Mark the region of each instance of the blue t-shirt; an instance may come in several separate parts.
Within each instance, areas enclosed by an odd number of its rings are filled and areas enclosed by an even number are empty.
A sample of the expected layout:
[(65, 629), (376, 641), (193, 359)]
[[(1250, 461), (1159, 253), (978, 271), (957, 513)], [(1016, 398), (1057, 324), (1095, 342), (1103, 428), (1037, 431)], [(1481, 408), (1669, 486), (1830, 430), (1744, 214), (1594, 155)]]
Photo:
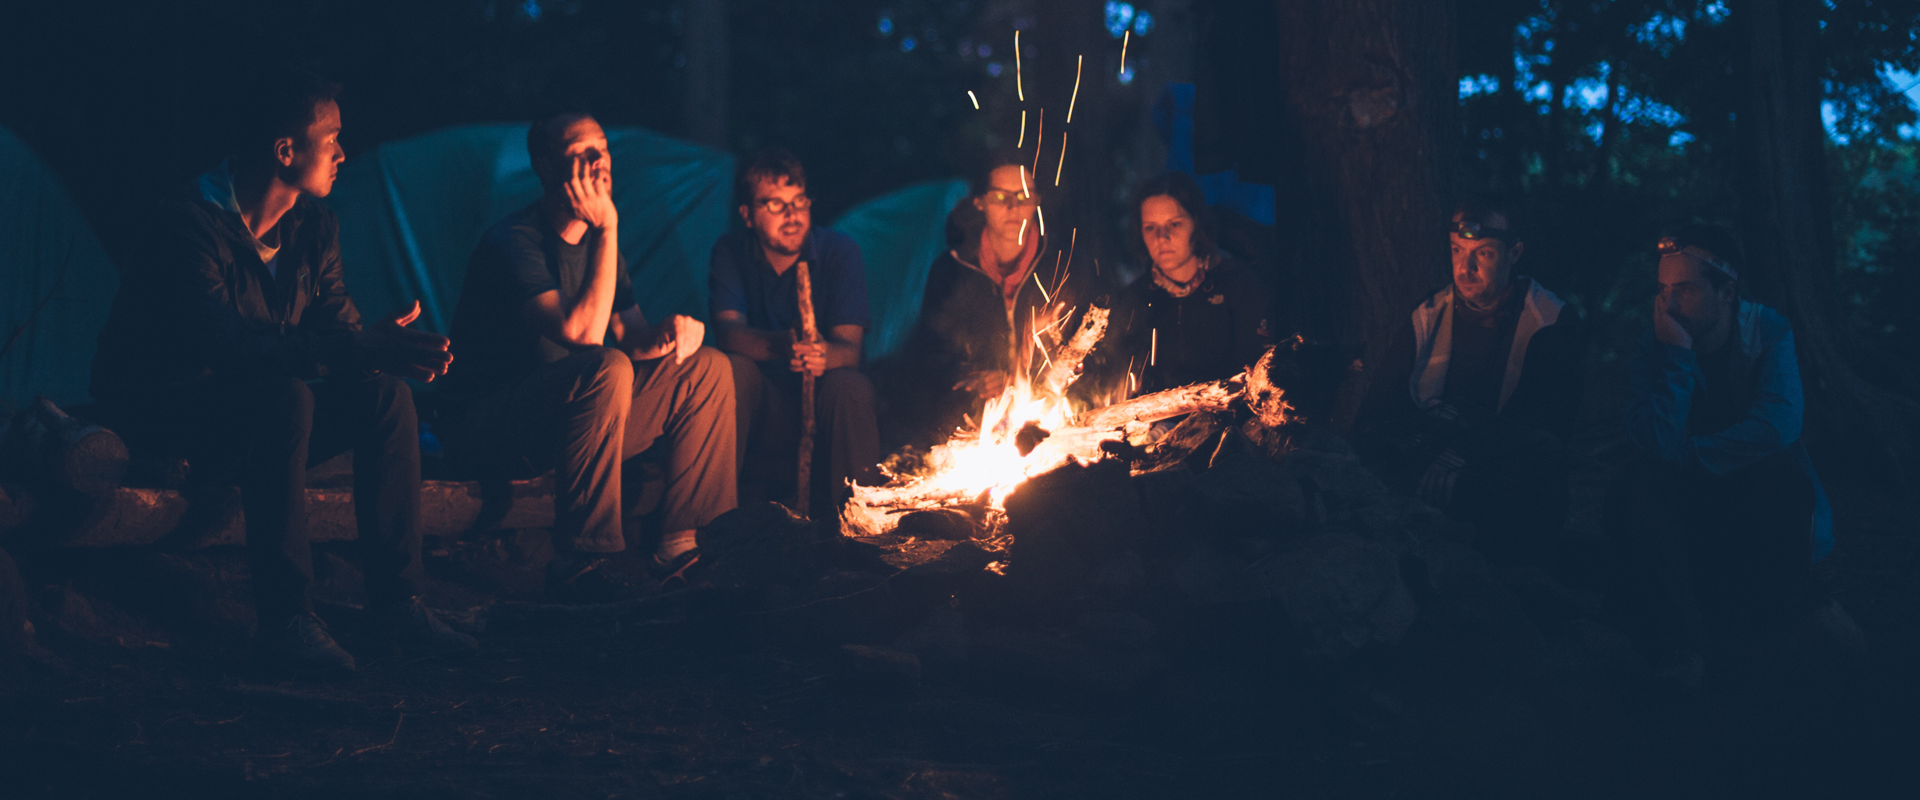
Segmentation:
[[(790, 330), (799, 326), (796, 269), (777, 274), (768, 262), (753, 230), (739, 229), (724, 235), (713, 247), (710, 262), (710, 294), (713, 317), (730, 310), (745, 315), (748, 327), (763, 330)], [(809, 264), (816, 324), (822, 334), (837, 325), (870, 325), (864, 263), (857, 244), (848, 235), (829, 229), (813, 228), (802, 243), (800, 258)]]
[[(564, 305), (584, 286), (595, 233), (591, 231), (576, 244), (568, 245), (542, 216), (537, 202), (511, 214), (488, 230), (472, 255), (450, 332), (455, 366), (449, 370), (442, 394), (451, 399), (472, 398), (508, 388), (542, 365), (569, 356), (577, 347), (549, 339), (522, 316), (525, 302), (548, 291), (559, 291)], [(636, 304), (626, 263), (623, 256), (617, 261), (616, 286), (611, 310), (615, 315)]]

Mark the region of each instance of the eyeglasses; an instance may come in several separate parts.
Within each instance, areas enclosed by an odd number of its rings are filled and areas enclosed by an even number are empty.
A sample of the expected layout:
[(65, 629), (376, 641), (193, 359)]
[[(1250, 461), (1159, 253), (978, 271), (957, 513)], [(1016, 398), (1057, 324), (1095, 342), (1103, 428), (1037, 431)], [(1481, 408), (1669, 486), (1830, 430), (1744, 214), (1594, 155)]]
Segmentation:
[(1490, 226), (1482, 223), (1461, 220), (1449, 222), (1443, 227), (1447, 233), (1469, 240), (1477, 240), (1489, 238), (1512, 242), (1512, 234), (1509, 229)]
[(1684, 244), (1673, 236), (1659, 238), (1656, 244), (1657, 251), (1663, 256), (1684, 254), (1693, 258), (1733, 279), (1738, 280), (1737, 270), (1728, 262), (1719, 258), (1709, 251), (1699, 246)]
[(772, 215), (779, 216), (787, 214), (790, 210), (795, 213), (807, 212), (811, 206), (811, 198), (802, 193), (791, 201), (784, 201), (778, 198), (767, 198), (756, 200), (751, 204)]
[(1030, 191), (1014, 192), (997, 189), (984, 192), (979, 199), (985, 204), (1002, 206), (1009, 210), (1013, 210), (1024, 207), (1030, 208), (1038, 205), (1040, 201), (1038, 195)]

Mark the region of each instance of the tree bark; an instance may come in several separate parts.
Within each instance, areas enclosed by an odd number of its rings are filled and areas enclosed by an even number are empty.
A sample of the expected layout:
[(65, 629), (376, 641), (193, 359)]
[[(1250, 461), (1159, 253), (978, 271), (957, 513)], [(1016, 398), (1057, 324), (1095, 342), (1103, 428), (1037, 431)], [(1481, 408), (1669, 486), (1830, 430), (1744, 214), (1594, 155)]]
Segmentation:
[(1815, 0), (1746, 0), (1734, 6), (1745, 44), (1742, 107), (1737, 123), (1743, 167), (1740, 217), (1747, 265), (1741, 276), (1751, 297), (1784, 313), (1792, 324), (1808, 406), (1807, 430), (1815, 443), (1861, 447), (1880, 456), (1875, 460), (1904, 484), (1899, 458), (1909, 452), (1906, 419), (1913, 414), (1913, 403), (1868, 384), (1850, 364), (1857, 353), (1835, 286), (1834, 239), (1825, 165), (1825, 131), (1821, 119), (1823, 65), (1815, 49), (1819, 14)]
[(1344, 388), (1334, 416), (1338, 425), (1350, 424), (1369, 383), (1386, 366), (1382, 362), (1392, 334), (1427, 293), (1445, 283), (1447, 272), (1446, 240), (1439, 233), (1452, 183), (1459, 137), (1454, 25), (1456, 16), (1453, 0), (1294, 0), (1279, 3), (1284, 119), (1278, 142), (1288, 158), (1282, 180), (1279, 239), (1300, 247), (1292, 294), (1307, 332), (1362, 352), (1357, 370)]
[(728, 148), (728, 97), (730, 56), (728, 37), (726, 0), (686, 0), (683, 43), (686, 60), (684, 70), (683, 122), (686, 135), (695, 142), (722, 149)]

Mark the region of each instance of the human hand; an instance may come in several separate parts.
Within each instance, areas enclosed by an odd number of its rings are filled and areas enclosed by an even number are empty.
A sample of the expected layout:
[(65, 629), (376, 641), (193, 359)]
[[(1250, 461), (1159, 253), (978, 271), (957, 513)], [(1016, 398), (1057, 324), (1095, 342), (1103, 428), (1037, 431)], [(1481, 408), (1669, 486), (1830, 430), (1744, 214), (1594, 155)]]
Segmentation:
[(581, 158), (572, 159), (572, 172), (564, 188), (574, 216), (596, 229), (607, 229), (617, 226), (618, 213), (611, 197), (611, 173), (610, 156), (602, 155), (591, 161)]
[(972, 392), (977, 398), (993, 398), (1003, 394), (1007, 385), (1007, 373), (996, 371), (979, 371), (968, 376), (954, 385), (952, 389)]
[(827, 346), (825, 342), (816, 342), (794, 341), (791, 346), (791, 353), (788, 367), (795, 372), (809, 373), (816, 377), (823, 375), (826, 370), (826, 358)]
[(450, 343), (446, 337), (423, 331), (411, 330), (406, 327), (419, 317), (422, 308), (416, 299), (407, 310), (355, 332), (353, 339), (355, 349), (362, 362), (376, 370), (430, 382), (435, 378), (446, 374), (453, 359), (449, 351)]
[(1422, 476), (1416, 494), (1422, 500), (1439, 509), (1445, 510), (1450, 503), (1461, 468), (1465, 465), (1465, 460), (1450, 448), (1439, 455)]
[(694, 318), (682, 315), (671, 315), (659, 325), (662, 346), (671, 346), (676, 364), (682, 363), (702, 346), (704, 338), (704, 323)]
[(1655, 297), (1653, 318), (1655, 336), (1662, 343), (1692, 350), (1692, 337), (1670, 313), (1665, 294)]

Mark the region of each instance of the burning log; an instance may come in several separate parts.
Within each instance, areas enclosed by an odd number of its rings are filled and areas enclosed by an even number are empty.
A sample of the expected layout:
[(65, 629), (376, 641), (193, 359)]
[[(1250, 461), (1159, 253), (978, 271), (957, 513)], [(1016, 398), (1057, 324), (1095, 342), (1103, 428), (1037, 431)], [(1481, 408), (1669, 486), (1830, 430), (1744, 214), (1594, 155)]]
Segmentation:
[(1044, 375), (1041, 385), (1057, 397), (1064, 397), (1068, 388), (1081, 374), (1082, 363), (1104, 336), (1108, 328), (1110, 310), (1091, 305), (1085, 314), (1081, 325), (1074, 335), (1052, 360)]
[(1241, 396), (1246, 385), (1247, 376), (1243, 373), (1230, 378), (1206, 383), (1188, 385), (1146, 395), (1105, 407), (1087, 411), (1075, 420), (1075, 427), (1109, 430), (1124, 429), (1134, 423), (1146, 424), (1200, 411), (1219, 411), (1227, 409), (1233, 400)]

